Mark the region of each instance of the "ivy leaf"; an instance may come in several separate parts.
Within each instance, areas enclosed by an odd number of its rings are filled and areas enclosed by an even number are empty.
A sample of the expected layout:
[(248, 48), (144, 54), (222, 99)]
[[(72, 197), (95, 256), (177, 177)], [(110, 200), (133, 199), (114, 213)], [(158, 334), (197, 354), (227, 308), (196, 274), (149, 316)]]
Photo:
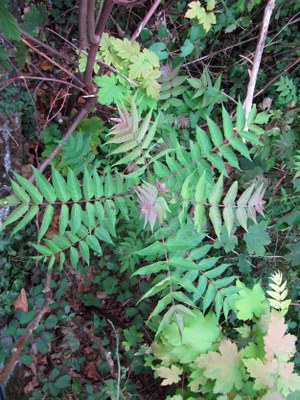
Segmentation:
[(243, 373), (241, 369), (242, 364), (238, 350), (236, 345), (229, 340), (222, 340), (220, 344), (219, 352), (209, 352), (208, 354), (202, 355), (195, 360), (195, 364), (200, 368), (204, 369), (204, 377), (216, 380), (213, 391), (215, 393), (220, 393), (225, 394), (230, 392), (234, 385), (238, 391), (243, 387)]
[[(189, 4), (189, 10), (186, 12), (185, 16), (190, 19), (192, 19), (196, 18), (200, 24), (202, 24), (205, 31), (208, 32), (211, 28), (212, 25), (216, 23), (216, 19), (215, 14), (211, 12), (207, 13), (204, 7), (201, 7), (201, 3), (198, 1), (194, 1)], [(208, 5), (210, 12), (213, 4)]]
[(94, 80), (99, 88), (98, 96), (99, 100), (102, 104), (107, 104), (109, 105), (113, 103), (118, 104), (124, 99), (127, 91), (125, 87), (121, 85), (115, 74), (111, 74), (110, 76), (106, 76), (96, 77)]
[(239, 298), (235, 303), (235, 307), (237, 311), (237, 315), (238, 319), (243, 320), (252, 319), (254, 315), (258, 318), (266, 311), (267, 307), (264, 303), (266, 299), (265, 295), (260, 285), (257, 284), (251, 289), (244, 287), (240, 290), (238, 294)]
[(265, 246), (271, 243), (271, 240), (266, 230), (267, 228), (267, 223), (266, 221), (262, 221), (258, 224), (256, 224), (249, 226), (248, 232), (244, 235), (244, 239), (246, 243), (248, 252), (250, 254), (256, 254), (259, 256), (263, 256), (265, 253)]
[(161, 384), (162, 386), (171, 385), (171, 384), (179, 382), (181, 379), (182, 369), (172, 364), (171, 368), (165, 367), (160, 367), (155, 369), (155, 376), (158, 377), (164, 378), (164, 379)]

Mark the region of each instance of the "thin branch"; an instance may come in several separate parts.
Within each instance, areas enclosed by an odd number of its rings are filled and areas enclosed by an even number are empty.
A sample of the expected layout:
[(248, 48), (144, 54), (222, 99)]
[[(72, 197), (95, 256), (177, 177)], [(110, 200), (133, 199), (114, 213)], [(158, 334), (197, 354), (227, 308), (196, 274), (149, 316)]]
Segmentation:
[(300, 57), (298, 57), (291, 63), (287, 66), (279, 73), (265, 84), (261, 89), (254, 94), (254, 98), (261, 94), (262, 93), (272, 84), (278, 79), (286, 72), (294, 66), (300, 62)]
[(86, 50), (88, 46), (87, 35), (87, 0), (80, 0), (79, 13), (79, 20), (78, 24), (79, 34), (79, 48), (82, 50)]
[[(151, 18), (161, 2), (161, 0), (155, 0), (155, 1), (138, 27), (131, 37), (131, 42), (135, 40), (139, 36), (141, 32), (145, 27)], [(125, 4), (123, 3), (118, 3), (121, 4)]]
[[(74, 131), (82, 119), (87, 115), (88, 115), (91, 110), (96, 103), (97, 102), (97, 98), (95, 96), (94, 98), (90, 98), (80, 111), (78, 113), (75, 117), (72, 123), (63, 137), (62, 140), (67, 140), (68, 137), (70, 133), (74, 132)], [(43, 162), (43, 163), (39, 165), (38, 170), (41, 172), (43, 172), (47, 166), (48, 166), (58, 153), (60, 151), (61, 145), (58, 145), (51, 153)], [(32, 182), (35, 180), (34, 175), (33, 175), (28, 179)]]
[(34, 46), (27, 40), (23, 38), (20, 40), (36, 52), (46, 59), (51, 63), (63, 71), (69, 76), (72, 78), (76, 79), (80, 84), (82, 82), (72, 73), (68, 70), (66, 69), (55, 61), (53, 60), (41, 51)]
[(95, 36), (95, 1), (93, 0), (88, 0), (88, 4), (87, 21), (88, 35), (91, 43), (93, 44), (97, 44), (99, 42), (99, 38), (96, 34)]
[(248, 85), (246, 98), (243, 105), (245, 110), (246, 120), (250, 112), (252, 107), (255, 87), (260, 66), (266, 38), (271, 17), (273, 10), (275, 6), (275, 0), (269, 0), (267, 4), (265, 9), (259, 37), (257, 45), (253, 62), (253, 67), (251, 73), (250, 80)]
[(43, 292), (44, 292), (46, 298), (43, 306), (39, 310), (37, 314), (31, 323), (27, 327), (22, 335), (17, 342), (15, 347), (12, 349), (11, 354), (9, 358), (5, 364), (3, 369), (0, 374), (0, 384), (5, 385), (10, 377), (13, 371), (22, 351), (28, 340), (32, 334), (37, 328), (40, 322), (43, 317), (49, 310), (49, 305), (53, 302), (51, 297), (52, 293), (50, 288), (51, 270), (49, 270), (47, 274), (46, 280)]
[(32, 36), (25, 31), (21, 29), (20, 30), (20, 31), (22, 34), (24, 36), (29, 39), (30, 39), (31, 42), (35, 43), (40, 46), (45, 48), (46, 49), (50, 52), (54, 54), (58, 57), (63, 59), (69, 62), (75, 64), (73, 60), (72, 60), (68, 57), (55, 49), (47, 45), (47, 44)]
[[(54, 82), (70, 86), (82, 92), (87, 95), (88, 95), (88, 92), (87, 92), (82, 88), (70, 82), (63, 80), (54, 78), (42, 77), (27, 75), (20, 75), (0, 82), (0, 85), (9, 84), (15, 81), (20, 80), (34, 80), (47, 81)], [(3, 88), (0, 89), (0, 90), (1, 91)]]

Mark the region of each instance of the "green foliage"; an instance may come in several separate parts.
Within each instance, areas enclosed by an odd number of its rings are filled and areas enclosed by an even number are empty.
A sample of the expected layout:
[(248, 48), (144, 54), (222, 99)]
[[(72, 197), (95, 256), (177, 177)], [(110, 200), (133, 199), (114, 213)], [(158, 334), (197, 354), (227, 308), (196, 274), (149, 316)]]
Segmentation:
[(192, 1), (189, 5), (189, 10), (187, 11), (185, 16), (190, 19), (197, 19), (199, 23), (203, 25), (204, 30), (207, 32), (212, 28), (210, 27), (216, 23), (216, 19), (215, 14), (210, 11), (213, 11), (215, 7), (215, 1), (213, 0), (209, 0), (207, 3), (207, 9), (206, 11), (204, 7), (201, 7), (201, 3), (198, 1)]

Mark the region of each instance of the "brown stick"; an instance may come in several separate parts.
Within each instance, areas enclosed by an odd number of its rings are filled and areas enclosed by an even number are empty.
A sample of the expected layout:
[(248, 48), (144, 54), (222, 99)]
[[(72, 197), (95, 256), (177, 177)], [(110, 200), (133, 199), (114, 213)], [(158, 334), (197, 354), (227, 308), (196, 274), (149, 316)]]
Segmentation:
[(155, 1), (138, 27), (131, 37), (131, 42), (135, 40), (140, 34), (142, 30), (147, 24), (160, 4), (161, 0), (155, 0)]
[(3, 369), (0, 374), (0, 384), (5, 385), (11, 375), (20, 356), (21, 352), (34, 330), (36, 330), (39, 324), (45, 313), (49, 312), (49, 305), (52, 303), (50, 286), (51, 270), (49, 270), (47, 274), (46, 280), (43, 292), (45, 293), (46, 299), (44, 304), (35, 317), (31, 323), (30, 322), (22, 335), (17, 342), (15, 347), (12, 349), (11, 354), (8, 360), (5, 364)]
[(93, 71), (94, 63), (96, 58), (99, 45), (108, 19), (113, 5), (113, 0), (104, 0), (100, 17), (95, 30), (95, 36), (98, 37), (98, 41), (90, 46), (88, 54), (86, 69), (84, 73), (84, 79), (86, 87), (89, 93), (93, 93), (94, 87), (92, 80)]
[(91, 43), (94, 44), (98, 43), (99, 41), (99, 37), (95, 35), (95, 1), (93, 0), (88, 0), (88, 5), (87, 22), (87, 26), (89, 38)]
[[(265, 9), (259, 37), (257, 45), (253, 62), (253, 65), (247, 90), (247, 94), (243, 105), (245, 110), (246, 120), (250, 112), (252, 107), (255, 87), (260, 66), (266, 38), (271, 17), (273, 10), (275, 6), (275, 0), (269, 0), (267, 4)], [(246, 127), (247, 129), (247, 122)]]
[(79, 28), (79, 48), (82, 50), (86, 50), (88, 46), (87, 35), (87, 0), (80, 0), (79, 15), (78, 30)]
[[(80, 111), (78, 113), (75, 117), (72, 123), (63, 137), (62, 140), (67, 140), (68, 137), (70, 133), (74, 132), (74, 131), (82, 119), (87, 115), (88, 115), (91, 110), (96, 103), (97, 102), (97, 98), (95, 96), (94, 98), (90, 98)], [(48, 166), (58, 153), (60, 150), (61, 145), (58, 145), (51, 153), (43, 162), (43, 163), (38, 166), (38, 171), (43, 172), (47, 166)], [(34, 175), (33, 175), (28, 179), (32, 182), (35, 180)]]

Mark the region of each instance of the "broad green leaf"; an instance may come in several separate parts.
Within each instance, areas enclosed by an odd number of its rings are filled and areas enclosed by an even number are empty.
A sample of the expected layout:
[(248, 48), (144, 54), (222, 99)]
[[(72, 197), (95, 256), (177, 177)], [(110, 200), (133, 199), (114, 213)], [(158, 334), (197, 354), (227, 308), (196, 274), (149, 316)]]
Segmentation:
[(167, 263), (162, 261), (160, 261), (155, 263), (154, 263), (140, 268), (132, 274), (132, 276), (139, 275), (145, 275), (149, 274), (156, 273), (160, 272), (164, 270), (168, 270), (169, 268)]
[(258, 256), (262, 256), (264, 255), (266, 251), (265, 246), (266, 246), (271, 243), (271, 240), (269, 235), (267, 231), (267, 223), (266, 221), (262, 221), (258, 224), (251, 225), (250, 224), (248, 233), (244, 234), (244, 239), (246, 243), (248, 252), (250, 254), (255, 254)]
[(77, 233), (81, 225), (82, 221), (83, 211), (81, 207), (78, 203), (74, 203), (71, 210), (71, 218), (70, 225), (73, 233)]
[(236, 126), (237, 132), (240, 133), (244, 130), (245, 126), (245, 112), (242, 104), (239, 98), (237, 109), (236, 124)]
[(67, 180), (68, 190), (73, 201), (78, 201), (82, 199), (82, 195), (81, 188), (80, 184), (73, 170), (69, 168), (68, 167), (68, 171)]
[(156, 306), (149, 316), (148, 321), (155, 316), (161, 313), (167, 306), (169, 304), (172, 302), (173, 297), (172, 293), (169, 293), (157, 302)]
[(51, 256), (53, 253), (50, 249), (45, 246), (37, 244), (32, 244), (35, 249), (41, 254), (45, 256)]
[(14, 193), (22, 202), (23, 203), (30, 203), (30, 198), (29, 196), (24, 189), (15, 182), (15, 181), (11, 179), (11, 185)]
[(61, 248), (54, 242), (52, 240), (46, 239), (45, 240), (45, 245), (46, 243), (48, 247), (52, 252), (54, 254), (59, 253), (61, 252)]
[(251, 186), (246, 189), (240, 197), (238, 201), (237, 202), (238, 207), (246, 207), (250, 197), (254, 188), (254, 184), (251, 185)]
[(41, 204), (43, 201), (43, 197), (39, 191), (30, 181), (26, 179), (22, 176), (16, 173), (13, 173), (20, 184), (29, 194), (31, 198), (35, 204)]
[(48, 204), (43, 215), (42, 222), (38, 235), (38, 242), (40, 242), (40, 241), (44, 235), (48, 230), (49, 227), (52, 220), (55, 209), (54, 208), (52, 205)]
[(224, 106), (222, 106), (222, 115), (224, 132), (225, 138), (230, 140), (234, 135), (233, 125), (232, 122), (231, 118), (228, 113)]
[(65, 231), (69, 221), (69, 208), (66, 204), (62, 204), (59, 221), (59, 233), (60, 235), (64, 235)]
[(76, 248), (72, 246), (70, 249), (70, 257), (71, 263), (73, 268), (76, 269), (78, 265), (79, 258), (79, 254), (77, 249)]
[(224, 196), (223, 204), (227, 206), (232, 206), (234, 205), (237, 194), (238, 188), (238, 181), (235, 181), (230, 187), (225, 197)]
[(90, 248), (99, 254), (102, 255), (102, 249), (98, 240), (96, 236), (94, 235), (87, 235), (85, 239), (86, 242)]
[(170, 285), (170, 278), (168, 277), (166, 277), (160, 281), (153, 286), (152, 285), (151, 289), (146, 292), (139, 301), (140, 302), (145, 299), (151, 297), (164, 289), (168, 286)]
[(146, 133), (149, 127), (149, 126), (151, 119), (152, 114), (152, 110), (150, 110), (146, 116), (143, 120), (143, 121), (139, 129), (137, 137), (137, 141), (140, 143), (143, 140)]
[(20, 219), (29, 209), (29, 204), (25, 203), (23, 203), (13, 211), (7, 218), (3, 223), (2, 226), (4, 228), (10, 224)]
[(29, 224), (30, 221), (38, 214), (39, 210), (39, 209), (38, 205), (33, 205), (25, 215), (23, 218), (13, 230), (11, 233), (11, 237), (13, 236), (19, 231)]
[(237, 218), (241, 226), (247, 231), (248, 231), (247, 225), (248, 215), (248, 214), (245, 207), (239, 206), (238, 207), (236, 212)]
[(103, 185), (103, 177), (99, 175), (96, 169), (96, 167), (93, 172), (93, 180), (95, 192), (95, 197), (96, 199), (100, 199), (103, 195), (104, 194)]
[(160, 115), (159, 113), (151, 127), (142, 144), (142, 149), (148, 149), (149, 146), (154, 138), (156, 131), (159, 119), (160, 119)]
[(84, 198), (88, 201), (92, 199), (94, 197), (95, 193), (94, 186), (94, 182), (89, 171), (85, 167), (83, 178), (83, 190)]
[(218, 261), (220, 257), (212, 257), (205, 259), (201, 260), (198, 264), (199, 269), (203, 270), (207, 270), (213, 267)]
[(223, 194), (223, 175), (220, 175), (219, 179), (218, 180), (214, 186), (208, 200), (211, 205), (218, 205)]
[(230, 145), (241, 154), (245, 157), (251, 160), (251, 159), (248, 148), (244, 142), (241, 139), (234, 137), (229, 140)]
[(112, 165), (115, 166), (123, 164), (127, 164), (141, 156), (141, 151), (140, 147), (139, 147), (135, 149), (127, 155), (119, 160), (115, 163)]
[(90, 256), (89, 247), (82, 239), (79, 243), (79, 250), (83, 258), (88, 265), (89, 265)]
[(48, 181), (43, 174), (40, 173), (36, 168), (32, 167), (34, 171), (34, 174), (37, 185), (37, 187), (44, 197), (49, 203), (52, 203), (56, 201), (57, 197), (53, 187)]
[(115, 186), (112, 175), (110, 171), (109, 170), (105, 178), (104, 191), (106, 197), (110, 197), (114, 192), (115, 194)]
[(208, 288), (203, 299), (203, 304), (202, 309), (203, 307), (203, 313), (205, 313), (208, 308), (212, 303), (215, 297), (216, 293), (217, 293), (215, 288), (214, 288), (213, 284), (209, 284)]
[(175, 315), (176, 306), (173, 306), (169, 308), (169, 309), (164, 315), (159, 325), (155, 335), (157, 337), (163, 331), (166, 326), (168, 326), (173, 319), (174, 313)]
[(86, 217), (84, 220), (86, 226), (91, 230), (96, 226), (95, 212), (95, 208), (93, 203), (87, 202), (86, 205)]
[(204, 274), (206, 278), (211, 279), (213, 279), (221, 275), (231, 264), (222, 264), (217, 267), (205, 272)]
[(207, 116), (206, 117), (206, 118), (211, 136), (213, 142), (216, 147), (219, 147), (223, 142), (223, 136), (221, 131), (217, 124)]
[(182, 186), (181, 193), (182, 198), (186, 199), (190, 199), (191, 189), (192, 188), (189, 188), (190, 183), (194, 173), (193, 173), (189, 175), (188, 175), (184, 182)]
[(65, 203), (66, 202), (71, 199), (70, 198), (70, 194), (69, 193), (67, 184), (64, 178), (60, 172), (58, 171), (52, 166), (52, 183), (55, 190), (57, 196), (59, 200)]
[(241, 170), (240, 169), (237, 156), (234, 153), (228, 146), (229, 145), (221, 145), (219, 148), (219, 150), (223, 157), (228, 161), (231, 166), (239, 170)]
[(253, 289), (248, 288), (244, 287), (241, 288), (238, 294), (238, 300), (234, 302), (237, 311), (237, 315), (238, 319), (245, 321), (246, 320), (251, 320), (254, 316), (258, 318), (267, 310), (266, 299), (264, 292), (259, 284), (255, 284)]
[(209, 216), (214, 228), (216, 234), (218, 238), (220, 237), (222, 225), (222, 220), (220, 211), (218, 206), (214, 205), (215, 206), (211, 206), (209, 212)]
[(114, 244), (108, 231), (101, 225), (94, 230), (95, 235), (99, 238), (97, 239), (99, 239), (105, 242), (110, 244)]
[(234, 212), (232, 207), (227, 205), (223, 209), (223, 217), (225, 225), (226, 228), (228, 233), (228, 237), (230, 237), (234, 223)]
[(197, 141), (201, 147), (201, 148), (203, 154), (210, 153), (212, 149), (212, 146), (209, 138), (207, 133), (201, 128), (198, 126), (196, 126), (196, 135)]
[(247, 125), (249, 126), (253, 124), (254, 124), (257, 113), (257, 108), (255, 103), (252, 107), (252, 108), (248, 116), (247, 121)]
[(245, 132), (246, 131), (242, 131), (240, 134), (241, 137), (249, 142), (254, 145), (264, 146), (264, 144), (258, 139), (257, 135), (249, 131)]

